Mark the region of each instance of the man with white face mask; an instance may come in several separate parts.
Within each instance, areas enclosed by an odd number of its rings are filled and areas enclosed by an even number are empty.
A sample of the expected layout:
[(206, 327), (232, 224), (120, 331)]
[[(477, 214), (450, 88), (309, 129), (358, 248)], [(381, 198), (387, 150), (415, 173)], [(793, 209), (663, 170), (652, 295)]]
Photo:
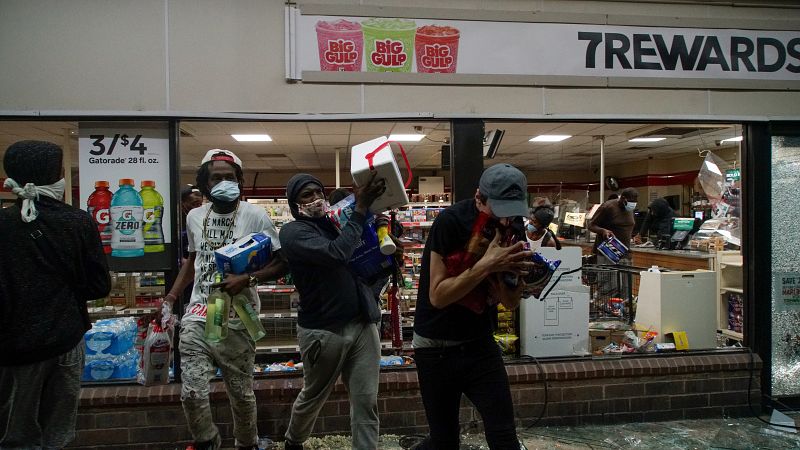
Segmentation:
[(5, 153), (3, 164), (8, 177), (4, 185), (19, 198), (14, 205), (0, 210), (0, 353), (0, 449), (63, 448), (73, 439), (80, 392), (80, 378), (84, 362), (84, 333), (91, 328), (85, 301), (105, 297), (111, 288), (107, 265), (97, 228), (88, 213), (62, 202), (65, 185), (62, 175), (62, 149), (53, 143), (38, 141), (20, 141), (10, 146)]
[[(621, 243), (630, 249), (632, 233), (635, 225), (634, 212), (637, 206), (638, 192), (635, 188), (624, 188), (617, 199), (608, 200), (599, 207), (592, 218), (588, 229), (597, 234), (594, 246), (594, 251), (600, 264), (614, 264), (597, 250), (598, 245), (611, 237), (616, 237)], [(619, 263), (626, 264), (629, 260), (629, 254)]]
[(189, 257), (187, 263), (183, 265), (170, 291), (163, 300), (171, 305), (187, 285), (194, 280), (192, 295), (182, 320), (179, 349), (181, 357), (182, 383), (181, 399), (188, 426), (195, 441), (195, 450), (217, 450), (222, 443), (219, 431), (213, 422), (209, 400), (209, 380), (215, 376), (217, 366), (221, 370), (233, 414), (234, 424), (233, 432), (237, 449), (257, 449), (256, 399), (252, 388), (255, 344), (232, 308), (228, 336), (218, 343), (206, 342), (204, 335), (208, 295), (214, 286), (214, 275), (218, 270), (215, 260), (214, 251), (250, 233), (264, 232), (271, 237), (272, 255), (269, 264), (249, 274), (227, 274), (219, 286), (232, 297), (244, 292), (256, 312), (261, 309), (256, 287), (258, 283), (279, 278), (286, 273), (286, 266), (281, 254), (277, 231), (264, 209), (240, 200), (243, 177), (241, 160), (232, 152), (215, 148), (207, 152), (197, 173), (196, 185), (209, 202), (190, 211), (186, 217)]
[(303, 388), (293, 405), (289, 426), (285, 434), (285, 450), (303, 449), (303, 443), (311, 433), (318, 414), (341, 374), (349, 395), (353, 449), (377, 450), (379, 429), (377, 399), (380, 352), (380, 343), (377, 325), (381, 316), (376, 297), (366, 283), (349, 270), (348, 264), (354, 252), (359, 246), (369, 207), (385, 190), (385, 180), (375, 180), (375, 174), (367, 185), (355, 189), (355, 208), (340, 232), (326, 216), (328, 206), (321, 181), (308, 174), (296, 174), (287, 183), (287, 198), (295, 220), (283, 226), (280, 233), (288, 263), (300, 297), (298, 312), (298, 338), (303, 364)]

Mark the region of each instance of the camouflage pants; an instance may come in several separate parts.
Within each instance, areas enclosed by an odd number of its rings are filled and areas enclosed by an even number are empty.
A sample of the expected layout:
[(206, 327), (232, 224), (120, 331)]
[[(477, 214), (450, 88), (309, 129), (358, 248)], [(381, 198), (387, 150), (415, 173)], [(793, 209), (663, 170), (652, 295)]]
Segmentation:
[(182, 381), (181, 401), (189, 429), (196, 442), (213, 441), (220, 432), (213, 421), (209, 397), (209, 383), (216, 373), (216, 367), (220, 368), (226, 388), (233, 415), (233, 432), (237, 446), (251, 446), (257, 444), (256, 401), (253, 389), (253, 370), (255, 355), (255, 345), (246, 330), (236, 330), (230, 329), (227, 338), (218, 343), (208, 343), (204, 337), (204, 322), (187, 322), (181, 330), (179, 349), (181, 357)]
[(75, 437), (75, 427), (80, 391), (80, 378), (84, 364), (85, 344), (83, 338), (73, 349), (63, 354), (41, 362), (19, 366), (0, 367), (0, 450), (42, 449), (58, 449), (67, 445)]

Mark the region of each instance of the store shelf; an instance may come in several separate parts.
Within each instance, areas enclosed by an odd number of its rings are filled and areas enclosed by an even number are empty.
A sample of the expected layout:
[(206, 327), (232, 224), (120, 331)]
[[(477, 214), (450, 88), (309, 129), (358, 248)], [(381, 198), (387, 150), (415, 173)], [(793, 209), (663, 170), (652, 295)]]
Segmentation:
[(719, 290), (722, 292), (732, 292), (742, 294), (744, 293), (744, 290), (742, 288), (728, 287), (723, 287)]
[(143, 307), (123, 308), (110, 306), (112, 307), (100, 307), (88, 308), (89, 312), (90, 318), (105, 317), (119, 317), (141, 315), (154, 313), (159, 309), (155, 307)]
[(262, 285), (257, 287), (257, 293), (293, 293), (297, 289), (292, 285)]
[(733, 330), (722, 329), (718, 331), (724, 335), (732, 339), (739, 340), (739, 341), (743, 340), (743, 334), (738, 332), (733, 331)]
[(256, 354), (275, 353), (294, 353), (299, 352), (299, 347), (296, 339), (275, 339), (273, 338), (269, 340), (269, 344), (256, 344)]
[(272, 311), (267, 313), (263, 313), (259, 314), (259, 318), (263, 319), (276, 318), (297, 318), (298, 316), (297, 311), (284, 310), (286, 311)]
[(422, 207), (435, 209), (436, 208), (445, 208), (451, 206), (450, 202), (411, 202), (404, 206), (413, 208), (416, 207)]
[(743, 267), (743, 262), (739, 261), (739, 262), (726, 261), (728, 262), (720, 262), (720, 266), (725, 267), (725, 266), (738, 267)]
[(401, 224), (405, 227), (416, 227), (427, 228), (432, 226), (433, 222), (434, 221), (422, 221), (420, 222), (401, 222)]

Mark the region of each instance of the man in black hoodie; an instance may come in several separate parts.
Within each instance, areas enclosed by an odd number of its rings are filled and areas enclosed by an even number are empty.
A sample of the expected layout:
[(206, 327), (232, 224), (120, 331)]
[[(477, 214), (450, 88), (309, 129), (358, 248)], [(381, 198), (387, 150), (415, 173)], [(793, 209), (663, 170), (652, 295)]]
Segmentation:
[(378, 433), (379, 427), (377, 401), (380, 349), (378, 326), (381, 315), (377, 300), (367, 284), (349, 270), (348, 262), (359, 245), (369, 206), (386, 190), (384, 180), (375, 181), (375, 176), (364, 186), (355, 190), (356, 206), (341, 232), (327, 218), (327, 207), (322, 182), (309, 174), (297, 174), (287, 183), (287, 198), (295, 221), (282, 226), (279, 236), (300, 298), (298, 310), (298, 337), (303, 363), (304, 386), (293, 406), (285, 444), (287, 450), (302, 449), (304, 441), (309, 437), (318, 414), (340, 374), (347, 388), (351, 404), (351, 429), (354, 449), (372, 450), (378, 448)]
[(648, 212), (637, 234), (632, 239), (634, 243), (639, 244), (642, 242), (642, 237), (647, 238), (652, 232), (656, 232), (656, 244), (659, 238), (670, 236), (671, 220), (675, 215), (674, 211), (666, 200), (662, 198), (657, 198), (652, 201), (648, 207)]
[(20, 141), (8, 147), (3, 162), (8, 178), (4, 185), (19, 197), (14, 206), (0, 210), (0, 353), (0, 448), (62, 448), (73, 440), (84, 359), (84, 333), (91, 328), (86, 301), (104, 297), (110, 292), (110, 280), (107, 264), (97, 229), (88, 213), (62, 202), (65, 185), (62, 175), (62, 149), (55, 144), (39, 141)]

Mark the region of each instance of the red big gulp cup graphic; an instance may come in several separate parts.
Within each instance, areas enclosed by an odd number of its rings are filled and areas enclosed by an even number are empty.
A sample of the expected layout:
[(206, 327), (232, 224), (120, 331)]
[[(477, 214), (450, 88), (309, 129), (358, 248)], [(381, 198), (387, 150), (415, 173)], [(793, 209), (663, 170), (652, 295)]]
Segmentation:
[(324, 21), (318, 21), (316, 26), (321, 71), (360, 71), (362, 63), (363, 45), (362, 29), (360, 24), (342, 19), (330, 22)]
[(456, 73), (458, 50), (460, 33), (458, 29), (449, 26), (427, 25), (418, 28), (416, 33), (415, 46), (417, 68), (417, 72), (422, 73)]

